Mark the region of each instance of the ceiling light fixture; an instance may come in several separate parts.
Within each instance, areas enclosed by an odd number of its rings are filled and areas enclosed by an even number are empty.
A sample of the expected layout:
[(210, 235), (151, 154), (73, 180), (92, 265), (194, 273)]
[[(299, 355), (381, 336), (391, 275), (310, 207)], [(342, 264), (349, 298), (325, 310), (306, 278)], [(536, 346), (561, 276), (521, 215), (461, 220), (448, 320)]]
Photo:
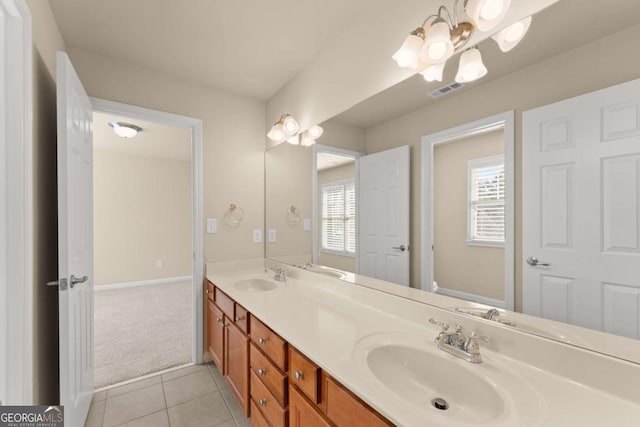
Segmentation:
[[(500, 24), (511, 6), (511, 0), (455, 0), (451, 13), (445, 6), (440, 6), (437, 14), (428, 16), (421, 26), (411, 32), (400, 48), (392, 57), (400, 67), (420, 70), (426, 81), (442, 81), (445, 64), (450, 57), (462, 50), (473, 34), (476, 28), (481, 31), (490, 31)], [(460, 66), (455, 81), (469, 82), (480, 78), (487, 74), (487, 70), (483, 63), (479, 50), (475, 47), (464, 52), (460, 60)], [(495, 33), (492, 37), (504, 53), (513, 49), (525, 35), (531, 22), (531, 16)], [(458, 16), (460, 1), (470, 21), (459, 21)]]
[(132, 138), (136, 136), (140, 132), (144, 129), (136, 125), (130, 123), (122, 122), (112, 121), (107, 124), (115, 131), (113, 132), (120, 137), (127, 138)]
[(292, 145), (298, 145), (309, 146), (314, 145), (316, 141), (323, 133), (322, 127), (315, 125), (301, 133), (300, 130), (300, 126), (297, 120), (289, 114), (283, 114), (277, 122), (275, 123), (267, 134), (268, 138), (277, 143), (281, 143), (285, 141)]

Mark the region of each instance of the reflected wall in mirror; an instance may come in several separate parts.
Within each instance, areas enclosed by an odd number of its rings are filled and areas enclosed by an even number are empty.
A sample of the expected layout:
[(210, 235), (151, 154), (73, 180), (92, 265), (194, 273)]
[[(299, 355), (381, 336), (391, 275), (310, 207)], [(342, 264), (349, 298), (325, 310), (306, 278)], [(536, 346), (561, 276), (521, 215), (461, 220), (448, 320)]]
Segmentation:
[[(514, 256), (510, 266), (514, 273), (504, 275), (513, 279), (515, 312), (499, 310), (499, 319), (517, 324), (517, 328), (640, 363), (640, 342), (619, 336), (622, 331), (628, 336), (640, 330), (637, 319), (629, 315), (640, 303), (637, 291), (638, 275), (631, 275), (632, 282), (620, 276), (603, 288), (607, 299), (603, 304), (621, 308), (603, 317), (597, 322), (575, 322), (567, 308), (585, 296), (577, 281), (556, 280), (556, 277), (581, 277), (556, 274), (542, 266), (526, 265), (526, 257), (536, 257), (544, 265), (548, 252), (523, 252), (523, 190), (523, 167), (529, 159), (523, 156), (523, 112), (636, 79), (640, 74), (640, 62), (634, 53), (640, 34), (640, 3), (634, 0), (617, 0), (615, 9), (605, 2), (586, 2), (575, 0), (563, 0), (536, 15), (526, 38), (508, 55), (503, 55), (491, 41), (480, 43), (484, 63), (491, 71), (483, 79), (436, 98), (427, 94), (454, 81), (455, 66), (447, 66), (441, 83), (426, 83), (418, 74), (321, 124), (326, 130), (333, 123), (356, 130), (362, 138), (356, 151), (370, 155), (403, 146), (411, 147), (411, 287), (432, 290), (433, 279), (424, 279), (424, 271), (429, 261), (429, 249), (421, 241), (424, 231), (422, 225), (424, 189), (421, 138), (512, 109), (515, 121), (514, 156)], [(533, 317), (522, 314), (529, 268), (536, 269), (537, 275), (553, 279), (545, 281), (543, 288), (557, 296), (554, 300), (561, 309), (553, 318), (559, 321), (577, 323), (580, 327)], [(621, 225), (634, 222), (625, 216), (610, 238), (629, 245), (627, 238), (635, 235), (633, 229)], [(597, 146), (618, 147), (629, 145), (627, 140), (615, 138)], [(266, 194), (267, 201), (280, 191), (273, 188), (268, 178)], [(452, 299), (448, 308), (467, 307), (469, 303)], [(312, 253), (310, 236), (304, 247), (298, 248), (299, 253)], [(526, 311), (547, 318), (549, 305), (535, 312)], [(576, 265), (589, 264), (589, 257), (578, 256)], [(563, 135), (561, 127), (547, 128), (557, 137)], [(616, 325), (625, 325), (626, 331), (608, 328), (614, 319)], [(311, 187), (311, 162), (309, 158), (309, 167), (307, 192)], [(583, 210), (573, 209), (571, 214), (581, 219)], [(528, 212), (542, 210), (539, 199), (536, 208), (527, 208)], [(482, 307), (477, 313), (487, 314), (489, 307)], [(557, 149), (557, 153), (569, 155), (569, 150)], [(570, 117), (574, 111), (566, 110), (563, 117)], [(585, 32), (576, 32), (574, 28), (590, 28)], [(602, 116), (596, 114), (588, 127)], [(554, 239), (563, 234), (557, 228)], [(594, 224), (595, 229), (602, 230), (601, 224)], [(591, 211), (600, 212), (597, 204)], [(268, 162), (267, 169), (269, 176), (271, 167)], [(567, 157), (565, 164), (574, 161)], [(267, 257), (271, 251), (267, 243)]]

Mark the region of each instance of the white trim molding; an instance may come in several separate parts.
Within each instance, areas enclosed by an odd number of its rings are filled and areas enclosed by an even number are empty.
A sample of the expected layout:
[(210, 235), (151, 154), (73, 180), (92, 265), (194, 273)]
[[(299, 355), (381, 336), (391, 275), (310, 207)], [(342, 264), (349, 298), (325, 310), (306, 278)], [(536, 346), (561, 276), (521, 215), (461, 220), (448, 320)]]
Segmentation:
[[(514, 311), (515, 303), (515, 248), (514, 244), (515, 222), (514, 161), (515, 163), (514, 148), (515, 144), (514, 111), (508, 111), (503, 113), (492, 116), (428, 135), (422, 137), (421, 148), (421, 181), (422, 185), (421, 210), (421, 248), (433, 248), (434, 231), (432, 207), (433, 203), (433, 161), (434, 147), (439, 144), (453, 141), (462, 137), (488, 132), (502, 128), (504, 129), (505, 194), (505, 218), (504, 269), (505, 276), (504, 291), (504, 301), (497, 300), (440, 288), (438, 292), (451, 296), (457, 293), (462, 299), (470, 299)], [(433, 250), (424, 250), (422, 257), (421, 288), (428, 291), (433, 291)]]
[(0, 399), (3, 405), (29, 405), (33, 403), (33, 329), (34, 325), (33, 312), (34, 275), (33, 268), (33, 106), (32, 25), (30, 12), (25, 0), (0, 0), (0, 116), (0, 318)]
[(91, 101), (95, 111), (121, 115), (135, 119), (160, 123), (171, 126), (191, 129), (192, 147), (192, 189), (193, 217), (192, 222), (193, 244), (193, 333), (192, 362), (197, 363), (202, 363), (204, 350), (203, 335), (203, 307), (204, 303), (202, 287), (204, 276), (203, 223), (203, 125), (201, 119), (193, 118), (121, 103), (91, 97)]
[(177, 283), (191, 281), (193, 280), (193, 276), (181, 276), (177, 277), (162, 278), (146, 280), (100, 285), (94, 285), (94, 292), (99, 292), (118, 289), (132, 288), (137, 287), (148, 286)]

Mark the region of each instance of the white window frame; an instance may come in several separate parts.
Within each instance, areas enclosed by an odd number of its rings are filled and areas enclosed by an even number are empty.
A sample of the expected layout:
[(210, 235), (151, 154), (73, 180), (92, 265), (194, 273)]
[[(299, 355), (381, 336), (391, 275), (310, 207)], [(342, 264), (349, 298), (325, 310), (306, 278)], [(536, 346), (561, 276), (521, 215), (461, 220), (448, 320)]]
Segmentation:
[[(468, 161), (467, 172), (468, 177), (467, 182), (467, 237), (466, 244), (469, 246), (492, 247), (504, 247), (506, 237), (501, 241), (488, 240), (475, 238), (472, 234), (473, 226), (473, 207), (478, 204), (483, 204), (483, 202), (472, 201), (473, 170), (481, 168), (497, 166), (501, 165), (505, 167), (505, 155), (496, 155), (487, 157), (472, 159)], [(506, 207), (504, 197), (502, 200), (502, 205)]]
[[(328, 187), (343, 186), (345, 194), (344, 196), (345, 204), (342, 221), (343, 221), (343, 227), (346, 236), (346, 187), (349, 185), (353, 185), (355, 190), (356, 183), (355, 179), (350, 179), (346, 180), (328, 182), (321, 185), (321, 200), (323, 200), (324, 189)], [(325, 248), (322, 241), (324, 221), (324, 219), (321, 215), (320, 221), (321, 239), (320, 252), (325, 253), (355, 258), (357, 255), (357, 239), (355, 243), (356, 249), (354, 252), (349, 252), (344, 249), (341, 251)], [(356, 221), (356, 228), (357, 226), (357, 213), (354, 217), (354, 221)], [(321, 204), (321, 213), (324, 207)], [(356, 201), (356, 207), (357, 205), (357, 199)]]

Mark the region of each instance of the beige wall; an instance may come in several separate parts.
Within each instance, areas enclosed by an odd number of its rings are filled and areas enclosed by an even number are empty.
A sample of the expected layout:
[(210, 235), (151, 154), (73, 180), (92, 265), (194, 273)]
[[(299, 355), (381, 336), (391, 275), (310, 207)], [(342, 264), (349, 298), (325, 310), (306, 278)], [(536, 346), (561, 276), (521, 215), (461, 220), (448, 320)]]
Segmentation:
[(351, 180), (355, 179), (355, 170), (354, 163), (323, 170), (317, 173), (317, 179), (318, 185), (317, 194), (318, 198), (317, 202), (318, 234), (317, 238), (318, 246), (318, 257), (317, 264), (335, 268), (346, 271), (355, 272), (356, 262), (356, 257), (338, 255), (325, 252), (321, 249), (322, 244), (321, 239), (322, 230), (321, 229), (322, 207), (322, 185), (324, 184), (338, 181)]
[(515, 224), (516, 309), (521, 312), (522, 260), (521, 203), (521, 115), (523, 111), (634, 79), (640, 77), (640, 59), (634, 53), (637, 49), (636, 42), (640, 37), (640, 24), (525, 68), (506, 76), (484, 84), (480, 82), (468, 90), (443, 99), (437, 103), (367, 130), (367, 154), (407, 144), (411, 146), (412, 166), (412, 211), (411, 218), (412, 240), (412, 264), (411, 283), (412, 287), (419, 287), (422, 258), (420, 244), (420, 202), (421, 188), (420, 141), (422, 136), (509, 110), (515, 110), (516, 197)]
[[(312, 232), (303, 230), (303, 219), (312, 219), (312, 147), (295, 146), (285, 142), (265, 152), (266, 176), (266, 229), (277, 229), (277, 241), (273, 243), (266, 243), (266, 256), (270, 258), (297, 255), (306, 256), (293, 262), (304, 264), (303, 260), (308, 262), (311, 258), (312, 240)], [(295, 205), (301, 220), (295, 224), (289, 221), (287, 217), (287, 210), (291, 205)]]
[(56, 105), (55, 66), (56, 50), (65, 50), (65, 45), (55, 21), (48, 2), (39, 0), (26, 0), (32, 14), (33, 62), (33, 120), (34, 244), (34, 388), (34, 404), (50, 404), (59, 402), (58, 377), (58, 293), (56, 288), (42, 286), (47, 282), (58, 277), (57, 254), (57, 221), (56, 136), (57, 128)]
[(468, 160), (504, 154), (504, 130), (492, 132), (476, 135), (445, 143), (437, 144), (434, 149), (434, 185), (434, 279), (440, 287), (504, 301), (504, 248), (481, 246), (471, 246), (467, 244)]
[[(262, 229), (264, 225), (264, 181), (265, 107), (264, 103), (245, 97), (224, 92), (138, 66), (134, 64), (76, 49), (69, 49), (69, 55), (89, 95), (96, 97), (197, 118), (203, 119), (204, 217), (214, 217), (218, 219), (218, 234), (204, 234), (204, 254), (205, 262), (257, 258), (264, 257), (264, 245), (252, 243), (252, 229)], [(225, 212), (232, 202), (243, 208), (245, 215), (241, 223), (235, 227), (225, 227), (223, 219)]]
[[(192, 268), (192, 231), (191, 162), (111, 152), (101, 150), (94, 152), (94, 284), (99, 285), (185, 276), (190, 276)], [(190, 136), (185, 129), (184, 140), (175, 142), (190, 145)], [(163, 264), (161, 268), (156, 267), (156, 260), (162, 260)]]
[(364, 129), (334, 120), (330, 120), (325, 122), (320, 125), (324, 128), (324, 133), (318, 141), (318, 144), (345, 149), (361, 153), (364, 153), (366, 148), (366, 133)]

